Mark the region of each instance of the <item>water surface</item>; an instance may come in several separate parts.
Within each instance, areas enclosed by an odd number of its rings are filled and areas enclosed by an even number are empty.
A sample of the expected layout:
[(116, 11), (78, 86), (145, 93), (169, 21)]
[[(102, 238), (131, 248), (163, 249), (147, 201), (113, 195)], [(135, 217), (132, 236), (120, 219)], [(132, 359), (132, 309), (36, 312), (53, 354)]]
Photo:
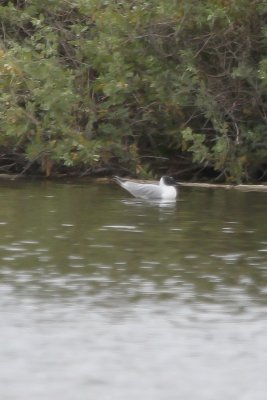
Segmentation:
[(183, 188), (177, 203), (158, 204), (135, 200), (115, 185), (84, 183), (22, 182), (2, 183), (0, 189), (0, 316), (1, 320), (0, 375), (0, 397), (6, 400), (60, 399), (69, 400), (100, 399), (133, 400), (137, 398), (152, 400), (192, 399), (205, 400), (265, 400), (267, 388), (266, 374), (267, 354), (267, 248), (266, 193)]

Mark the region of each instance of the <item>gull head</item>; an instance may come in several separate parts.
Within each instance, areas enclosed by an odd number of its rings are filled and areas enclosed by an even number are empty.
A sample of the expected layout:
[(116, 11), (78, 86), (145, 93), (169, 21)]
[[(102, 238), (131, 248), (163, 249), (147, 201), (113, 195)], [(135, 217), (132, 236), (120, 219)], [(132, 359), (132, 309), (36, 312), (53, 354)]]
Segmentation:
[(176, 184), (176, 183), (173, 177), (167, 176), (162, 176), (159, 183), (160, 185), (171, 186), (175, 186)]

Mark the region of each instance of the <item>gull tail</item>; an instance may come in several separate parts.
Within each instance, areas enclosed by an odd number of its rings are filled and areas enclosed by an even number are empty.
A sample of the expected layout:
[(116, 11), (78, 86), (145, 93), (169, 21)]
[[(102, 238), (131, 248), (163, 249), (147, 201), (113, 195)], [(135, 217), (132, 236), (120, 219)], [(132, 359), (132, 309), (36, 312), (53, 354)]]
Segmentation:
[(123, 179), (117, 176), (113, 176), (114, 181), (120, 185), (121, 187), (123, 185), (124, 181)]

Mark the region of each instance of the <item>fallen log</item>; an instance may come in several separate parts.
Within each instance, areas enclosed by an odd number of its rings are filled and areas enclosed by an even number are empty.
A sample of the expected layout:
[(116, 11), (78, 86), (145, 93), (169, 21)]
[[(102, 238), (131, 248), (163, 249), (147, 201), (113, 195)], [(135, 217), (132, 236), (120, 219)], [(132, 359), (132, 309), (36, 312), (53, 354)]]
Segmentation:
[(214, 189), (218, 188), (229, 189), (233, 189), (245, 191), (267, 191), (267, 184), (239, 184), (235, 185), (227, 184), (223, 184), (203, 183), (183, 182), (179, 182), (177, 183), (181, 186), (195, 187), (204, 188), (209, 188)]

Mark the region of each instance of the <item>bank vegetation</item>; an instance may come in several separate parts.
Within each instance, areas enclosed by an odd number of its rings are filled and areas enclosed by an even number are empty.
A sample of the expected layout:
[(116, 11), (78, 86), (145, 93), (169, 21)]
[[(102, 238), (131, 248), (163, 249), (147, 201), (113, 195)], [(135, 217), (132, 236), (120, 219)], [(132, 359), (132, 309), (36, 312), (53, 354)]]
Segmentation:
[(53, 175), (58, 174), (109, 175), (117, 172), (147, 179), (166, 172), (179, 179), (206, 179), (231, 183), (266, 181), (267, 156), (267, 2), (256, 0), (129, 0), (125, 1), (97, 0), (15, 0), (11, 1), (3, 0), (0, 6), (0, 173)]

